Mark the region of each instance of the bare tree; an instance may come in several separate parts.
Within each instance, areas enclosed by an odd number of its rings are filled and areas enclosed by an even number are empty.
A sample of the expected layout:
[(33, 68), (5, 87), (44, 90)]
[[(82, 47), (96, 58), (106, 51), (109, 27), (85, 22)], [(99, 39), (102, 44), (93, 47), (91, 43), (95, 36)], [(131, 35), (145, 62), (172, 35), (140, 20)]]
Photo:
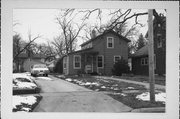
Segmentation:
[[(78, 36), (79, 38), (79, 34), (82, 29), (85, 25), (83, 21), (80, 25), (76, 23), (74, 23), (72, 22), (74, 17), (70, 18), (69, 15), (71, 16), (71, 15), (73, 11), (74, 10), (69, 10), (69, 9), (65, 11), (64, 14), (60, 14), (57, 18), (56, 16), (56, 20), (60, 27), (62, 31), (63, 38), (65, 47), (65, 52), (66, 50), (65, 54), (67, 54), (73, 51), (75, 48), (73, 47), (77, 39)], [(56, 41), (53, 43), (57, 43), (57, 38)], [(62, 44), (63, 42), (63, 41), (61, 42)], [(58, 44), (55, 45), (58, 46)], [(63, 39), (58, 39), (61, 40)]]
[(64, 38), (60, 36), (56, 37), (55, 37), (51, 43), (54, 47), (56, 54), (57, 54), (61, 57), (62, 56), (66, 53), (66, 49), (65, 42)]
[(49, 42), (45, 43), (37, 44), (32, 48), (34, 49), (32, 49), (34, 54), (38, 54), (42, 55), (42, 53), (44, 57), (45, 55), (45, 61), (50, 61), (54, 59), (55, 59), (56, 55), (56, 53), (53, 46), (49, 44), (51, 43)]
[[(36, 37), (33, 38), (31, 38), (32, 37), (32, 34), (29, 31), (28, 36), (29, 36), (29, 41), (25, 44), (25, 46), (22, 46), (22, 44), (19, 44), (19, 47), (21, 47), (21, 48), (19, 48), (20, 50), (15, 54), (13, 58), (13, 61), (16, 60), (18, 56), (20, 55), (21, 53), (24, 52), (26, 49), (29, 54), (28, 55), (30, 55), (31, 47), (32, 47), (32, 45), (35, 45), (33, 44), (35, 40), (41, 37), (40, 35), (37, 35)], [(13, 38), (16, 38), (16, 37), (13, 37)], [(16, 39), (13, 39), (13, 41)], [(20, 46), (21, 45), (21, 46)]]
[[(72, 29), (75, 27), (72, 24), (73, 18), (74, 18), (79, 14), (80, 14), (84, 17), (82, 19), (83, 23), (90, 18), (92, 14), (96, 14), (97, 18), (99, 19), (99, 23), (96, 24), (86, 25), (86, 29), (85, 27), (84, 29), (86, 35), (80, 37), (84, 39), (84, 41), (91, 39), (91, 34), (92, 30), (95, 30), (97, 33), (97, 35), (102, 34), (105, 30), (109, 30), (111, 29), (123, 36), (130, 39), (130, 40), (134, 40), (134, 35), (135, 36), (139, 35), (138, 28), (142, 27), (145, 25), (141, 23), (138, 21), (139, 17), (144, 15), (148, 15), (148, 13), (146, 12), (135, 12), (131, 9), (124, 10), (120, 9), (114, 10), (109, 12), (109, 18), (112, 18), (107, 22), (109, 23), (103, 24), (101, 22), (102, 18), (102, 14), (103, 10), (102, 10), (98, 8), (94, 9), (77, 10), (73, 9), (67, 9), (63, 10), (65, 11), (63, 15), (62, 16), (57, 18), (57, 20), (61, 27), (63, 31), (64, 35), (66, 49), (66, 53), (72, 52), (72, 47), (68, 47), (73, 45), (74, 39), (70, 40), (68, 40), (68, 36), (71, 39), (73, 35), (66, 35), (74, 33)], [(134, 25), (133, 23), (131, 27), (128, 27), (127, 23), (130, 19), (134, 19)], [(153, 14), (157, 19), (161, 19), (156, 11), (157, 10), (153, 10)], [(75, 11), (77, 12), (71, 19), (67, 19), (67, 16), (72, 16)], [(134, 49), (136, 48), (132, 48), (133, 45), (135, 41), (133, 41), (133, 43), (130, 43), (131, 48)], [(82, 28), (81, 26), (79, 30), (83, 29)]]

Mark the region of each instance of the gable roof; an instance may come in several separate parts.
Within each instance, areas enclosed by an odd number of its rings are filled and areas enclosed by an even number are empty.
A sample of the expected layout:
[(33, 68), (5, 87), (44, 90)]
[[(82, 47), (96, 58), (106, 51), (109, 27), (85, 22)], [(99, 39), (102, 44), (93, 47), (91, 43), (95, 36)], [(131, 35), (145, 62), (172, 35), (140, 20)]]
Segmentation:
[(132, 53), (131, 57), (135, 57), (148, 56), (148, 45), (145, 45), (145, 46), (141, 48), (133, 54)]
[(81, 44), (80, 46), (82, 46), (89, 43), (90, 42), (91, 42), (104, 35), (108, 33), (111, 33), (116, 35), (121, 38), (127, 42), (130, 42), (130, 40), (119, 34), (112, 30), (107, 30), (105, 31), (101, 34), (97, 36), (96, 37), (89, 40)]
[[(31, 54), (31, 58), (45, 58), (45, 55), (43, 54)], [(29, 57), (27, 53), (21, 53), (17, 56), (20, 58), (28, 58)]]

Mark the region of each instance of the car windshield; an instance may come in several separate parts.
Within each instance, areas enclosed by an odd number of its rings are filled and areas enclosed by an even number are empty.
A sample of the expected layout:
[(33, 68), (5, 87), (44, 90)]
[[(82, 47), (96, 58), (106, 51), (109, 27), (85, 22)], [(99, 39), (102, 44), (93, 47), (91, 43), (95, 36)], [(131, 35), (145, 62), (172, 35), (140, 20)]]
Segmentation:
[(46, 68), (46, 65), (34, 65), (33, 69), (34, 68)]

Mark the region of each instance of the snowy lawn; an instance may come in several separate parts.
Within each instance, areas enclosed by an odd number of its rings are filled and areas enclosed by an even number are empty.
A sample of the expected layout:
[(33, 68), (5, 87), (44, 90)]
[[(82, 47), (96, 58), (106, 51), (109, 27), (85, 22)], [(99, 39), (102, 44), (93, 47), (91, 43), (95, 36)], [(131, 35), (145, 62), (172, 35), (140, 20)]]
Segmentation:
[(110, 96), (115, 99), (135, 109), (138, 108), (159, 107), (165, 107), (165, 102), (166, 94), (163, 92), (157, 92), (156, 90), (156, 101), (154, 104), (150, 103), (149, 99), (149, 95), (148, 91), (144, 86), (130, 83), (119, 81), (107, 79), (91, 77), (92, 76), (85, 77), (69, 76), (65, 76), (67, 77), (60, 75), (62, 76), (55, 76), (59, 78), (67, 81), (87, 88), (96, 91), (102, 91)]
[(42, 97), (40, 96), (26, 96), (16, 95), (14, 96), (13, 97), (13, 112), (32, 112), (36, 105), (38, 104)]
[(116, 81), (114, 80), (110, 80), (101, 78), (85, 77), (68, 77), (64, 78), (63, 76), (55, 76), (61, 79), (65, 80), (69, 82), (77, 84), (96, 91), (104, 91), (121, 92), (123, 90), (145, 90), (145, 87), (144, 86), (130, 83)]
[(40, 90), (36, 84), (35, 84), (34, 80), (30, 75), (29, 77), (28, 73), (13, 73), (13, 94), (19, 94), (30, 93), (34, 93), (39, 91)]
[(143, 108), (158, 107), (165, 107), (166, 94), (163, 92), (156, 92), (155, 97), (155, 101), (156, 99), (155, 103), (151, 103), (150, 101), (150, 97), (149, 92), (145, 91), (138, 91), (140, 92), (132, 93), (123, 93), (126, 95), (119, 94), (121, 95), (109, 94), (108, 95), (117, 100), (125, 104), (126, 105), (127, 105), (134, 109)]

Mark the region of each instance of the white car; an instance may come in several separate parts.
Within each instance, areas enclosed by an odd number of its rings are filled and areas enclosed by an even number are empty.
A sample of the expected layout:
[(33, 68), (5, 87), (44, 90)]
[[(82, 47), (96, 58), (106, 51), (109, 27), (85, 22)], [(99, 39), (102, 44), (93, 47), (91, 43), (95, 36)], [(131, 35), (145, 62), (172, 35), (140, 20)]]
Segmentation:
[(48, 76), (49, 72), (49, 71), (48, 67), (44, 64), (34, 64), (36, 65), (32, 65), (31, 68), (31, 75), (34, 76)]

